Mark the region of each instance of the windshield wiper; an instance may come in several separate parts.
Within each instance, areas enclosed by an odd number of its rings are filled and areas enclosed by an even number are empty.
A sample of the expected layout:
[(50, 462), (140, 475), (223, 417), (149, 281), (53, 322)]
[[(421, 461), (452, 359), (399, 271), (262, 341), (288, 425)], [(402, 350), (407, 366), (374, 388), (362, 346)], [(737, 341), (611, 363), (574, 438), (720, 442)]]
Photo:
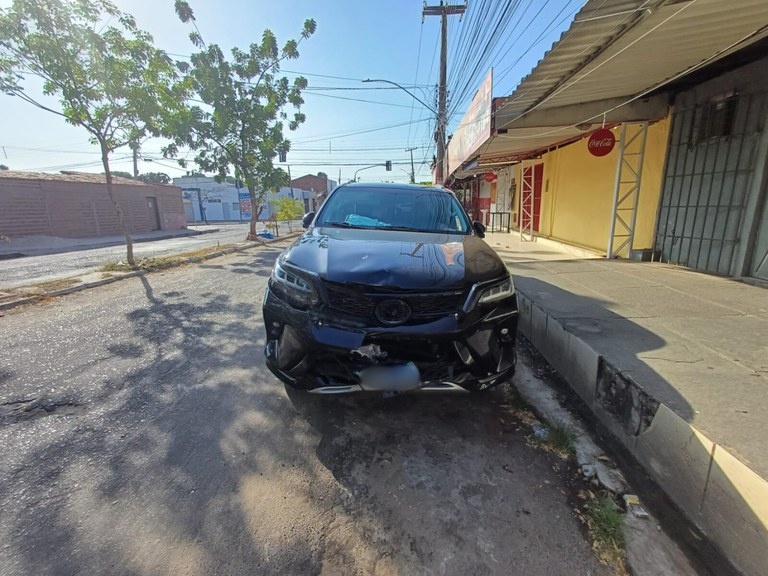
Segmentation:
[(445, 230), (427, 229), (415, 227), (403, 226), (387, 226), (382, 229), (397, 231), (403, 231), (424, 233), (433, 234), (442, 234), (459, 235), (466, 234), (466, 232), (459, 231), (453, 230)]
[(388, 225), (388, 226), (382, 227), (387, 230), (401, 231), (424, 232), (430, 232), (428, 231), (417, 227)]
[(367, 229), (371, 227), (357, 225), (346, 222), (325, 222), (319, 225), (321, 226), (319, 227), (326, 226), (344, 228)]

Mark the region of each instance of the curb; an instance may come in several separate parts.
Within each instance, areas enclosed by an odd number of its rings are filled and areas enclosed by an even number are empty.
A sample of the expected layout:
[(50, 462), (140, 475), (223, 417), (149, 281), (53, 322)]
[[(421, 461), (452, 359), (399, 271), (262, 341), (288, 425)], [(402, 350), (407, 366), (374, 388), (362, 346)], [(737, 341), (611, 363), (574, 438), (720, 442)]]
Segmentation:
[(196, 256), (184, 258), (173, 262), (156, 270), (139, 270), (118, 273), (110, 277), (82, 283), (62, 289), (50, 291), (6, 302), (0, 304), (0, 312), (27, 304), (31, 304), (47, 298), (58, 297), (110, 284), (118, 281), (189, 264), (202, 262), (225, 255), (261, 246), (266, 247), (284, 240), (293, 238), (300, 234), (300, 232), (286, 234), (269, 242), (252, 241), (209, 253), (201, 257)]
[(578, 395), (598, 421), (602, 423), (685, 516), (720, 552), (725, 558), (746, 576), (764, 576), (768, 571), (768, 483), (723, 447), (708, 438), (664, 403), (650, 396), (632, 375), (619, 369), (561, 322), (536, 304), (533, 297), (518, 291), (521, 316), (519, 330)]
[[(573, 438), (574, 450), (571, 459), (578, 468), (585, 486), (590, 486), (595, 489), (600, 488), (609, 492), (618, 500), (635, 498), (630, 485), (621, 471), (597, 444), (579, 416), (575, 416), (561, 403), (555, 390), (535, 376), (533, 378), (516, 376), (512, 384), (537, 417), (551, 427), (556, 426), (562, 427), (569, 431)], [(625, 539), (625, 563), (632, 576), (658, 576), (672, 574), (676, 576), (696, 576), (696, 572), (679, 546), (661, 528), (657, 519), (637, 501), (638, 507), (631, 510), (629, 505), (623, 516)]]

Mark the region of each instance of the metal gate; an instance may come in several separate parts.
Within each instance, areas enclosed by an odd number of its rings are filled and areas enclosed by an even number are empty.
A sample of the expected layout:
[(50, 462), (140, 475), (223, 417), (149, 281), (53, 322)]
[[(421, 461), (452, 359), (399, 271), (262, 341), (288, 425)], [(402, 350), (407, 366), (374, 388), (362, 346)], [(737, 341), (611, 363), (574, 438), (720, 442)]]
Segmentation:
[(723, 275), (730, 275), (740, 233), (745, 203), (753, 175), (758, 138), (765, 113), (766, 93), (732, 94), (676, 109), (673, 115), (654, 246), (662, 261)]
[[(753, 277), (768, 281), (768, 199), (764, 195), (763, 200), (763, 205), (759, 231), (756, 240), (751, 257), (751, 263), (750, 272)], [(764, 189), (763, 194), (768, 194)]]

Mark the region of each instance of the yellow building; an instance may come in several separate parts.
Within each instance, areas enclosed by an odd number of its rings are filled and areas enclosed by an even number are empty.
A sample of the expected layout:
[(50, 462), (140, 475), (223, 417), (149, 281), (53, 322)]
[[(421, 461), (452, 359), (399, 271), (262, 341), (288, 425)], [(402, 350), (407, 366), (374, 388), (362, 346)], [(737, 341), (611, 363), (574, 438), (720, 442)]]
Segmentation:
[[(606, 252), (610, 230), (620, 141), (607, 156), (596, 157), (589, 152), (586, 138), (543, 154), (540, 159), (527, 161), (512, 167), (512, 181), (500, 178), (499, 186), (510, 187), (512, 221), (516, 227), (521, 220), (520, 209), (520, 194), (523, 189), (523, 168), (541, 177), (539, 181), (534, 180), (535, 195), (539, 196), (533, 216), (533, 229), (538, 235), (601, 252)], [(633, 250), (652, 248), (656, 213), (659, 202), (667, 143), (669, 123), (667, 119), (651, 124), (648, 128), (634, 235)], [(627, 138), (638, 136), (640, 124), (628, 124)], [(632, 184), (626, 184), (621, 187), (622, 195), (628, 191)], [(618, 140), (620, 129), (617, 125), (613, 130)], [(543, 169), (532, 171), (536, 164), (542, 164)]]

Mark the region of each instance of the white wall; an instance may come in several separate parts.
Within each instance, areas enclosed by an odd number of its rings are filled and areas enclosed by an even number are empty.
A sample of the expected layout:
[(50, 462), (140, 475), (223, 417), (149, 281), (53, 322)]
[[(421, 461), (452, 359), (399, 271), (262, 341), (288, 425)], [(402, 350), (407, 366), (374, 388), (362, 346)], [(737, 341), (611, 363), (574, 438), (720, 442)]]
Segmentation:
[[(239, 208), (239, 200), (238, 189), (233, 185), (226, 183), (217, 183), (213, 177), (185, 177), (173, 178), (173, 183), (181, 188), (188, 222), (193, 223), (202, 221), (200, 206), (201, 200), (208, 221), (237, 221), (246, 220), (247, 216), (241, 216)], [(284, 187), (269, 197), (291, 197), (301, 200), (311, 207), (316, 193), (297, 188)], [(263, 220), (269, 218), (271, 214), (271, 208), (268, 199), (260, 218)], [(199, 197), (197, 189), (200, 190)]]

